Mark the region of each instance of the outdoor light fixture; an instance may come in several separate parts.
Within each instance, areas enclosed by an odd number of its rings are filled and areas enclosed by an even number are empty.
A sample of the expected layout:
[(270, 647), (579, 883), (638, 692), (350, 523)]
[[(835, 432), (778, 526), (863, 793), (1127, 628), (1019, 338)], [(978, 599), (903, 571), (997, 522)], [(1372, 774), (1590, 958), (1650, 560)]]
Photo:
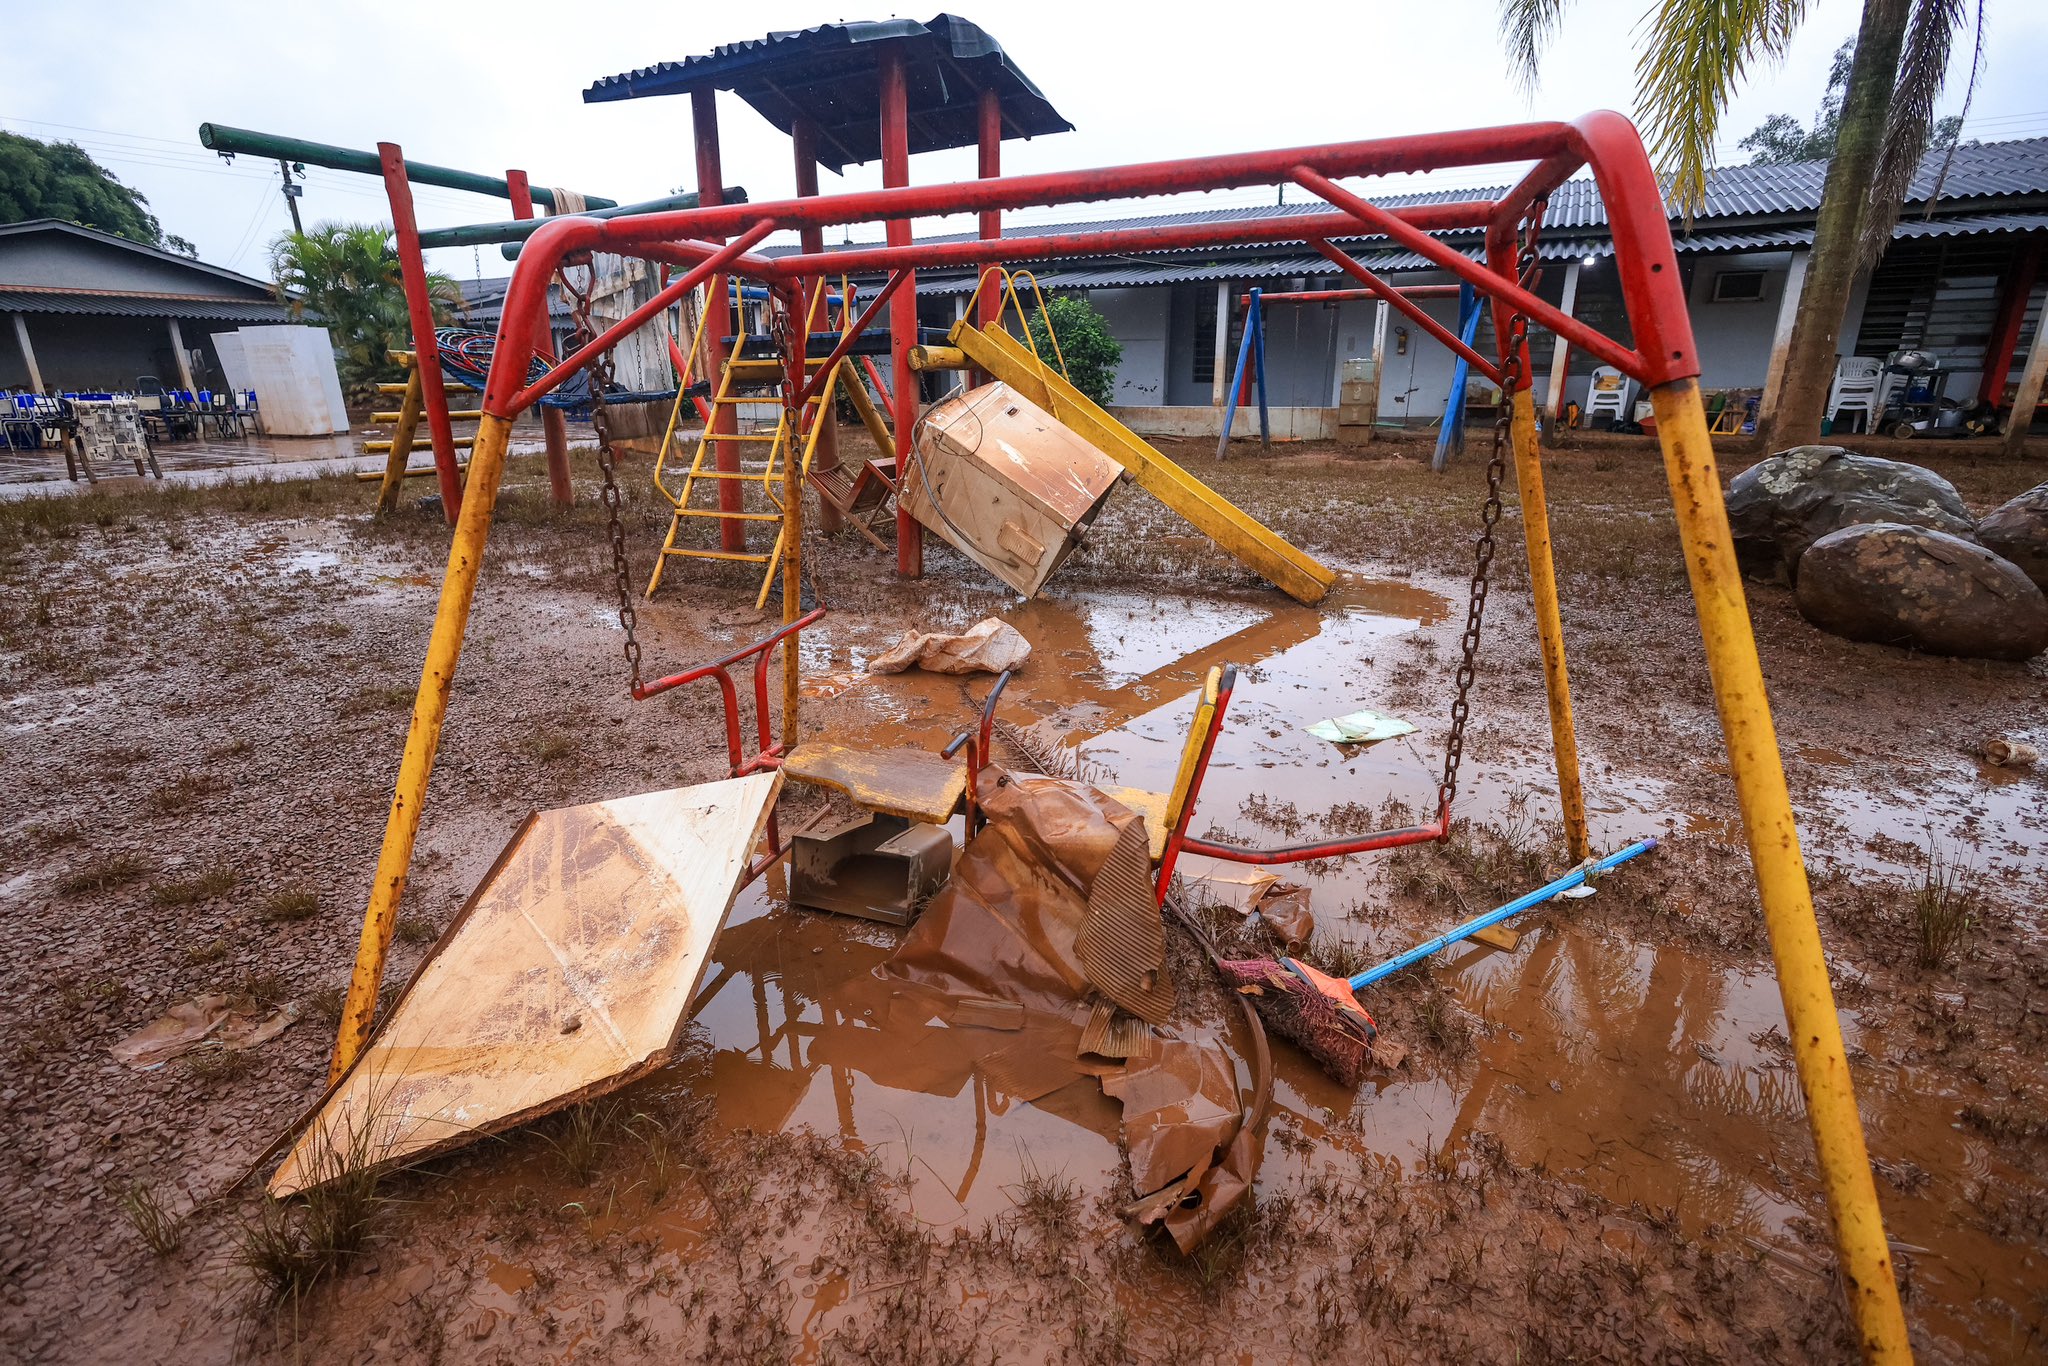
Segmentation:
[(1593, 267), (1596, 263), (1596, 257), (1589, 255), (1583, 258), (1582, 263), (1583, 267)]

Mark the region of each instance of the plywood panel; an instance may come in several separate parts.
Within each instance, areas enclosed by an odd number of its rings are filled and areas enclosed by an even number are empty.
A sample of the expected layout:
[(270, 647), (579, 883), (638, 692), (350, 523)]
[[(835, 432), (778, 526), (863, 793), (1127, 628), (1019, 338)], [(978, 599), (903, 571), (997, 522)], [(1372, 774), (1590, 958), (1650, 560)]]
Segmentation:
[(344, 1167), (426, 1156), (614, 1087), (662, 1065), (675, 1043), (713, 942), (725, 922), (780, 785), (780, 773), (764, 774), (535, 814), (530, 817), (269, 1183), (280, 1196), (333, 1177)]

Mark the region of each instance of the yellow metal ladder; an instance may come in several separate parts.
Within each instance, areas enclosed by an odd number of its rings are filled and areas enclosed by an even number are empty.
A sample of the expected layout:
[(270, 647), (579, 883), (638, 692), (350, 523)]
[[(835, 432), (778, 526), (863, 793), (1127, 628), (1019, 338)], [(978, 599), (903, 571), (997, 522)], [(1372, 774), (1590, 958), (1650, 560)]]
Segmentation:
[[(784, 528), (783, 473), (790, 458), (799, 460), (799, 487), (808, 479), (822, 421), (829, 421), (839, 369), (799, 411), (794, 431), (784, 396), (785, 371), (780, 360), (746, 359), (738, 354), (745, 339), (740, 337), (711, 400), (714, 419), (706, 422), (680, 489), (671, 490), (660, 477), (675, 432), (673, 418), (656, 463), (655, 483), (673, 505), (674, 514), (646, 591), (652, 598), (670, 557), (762, 564), (764, 568), (756, 606), (766, 605), (783, 548)], [(768, 551), (727, 551), (680, 543), (686, 523), (703, 519), (719, 525), (774, 522), (776, 538)], [(718, 409), (763, 403), (777, 405), (777, 420), (772, 433), (725, 433), (714, 431)], [(693, 501), (700, 486), (715, 493), (728, 483), (737, 483), (743, 493), (739, 511)], [(743, 447), (740, 471), (717, 469), (717, 448), (725, 443)], [(766, 445), (765, 460), (746, 461), (744, 447)], [(743, 395), (736, 390), (773, 381), (771, 393)], [(748, 504), (747, 491), (757, 487), (761, 497)]]

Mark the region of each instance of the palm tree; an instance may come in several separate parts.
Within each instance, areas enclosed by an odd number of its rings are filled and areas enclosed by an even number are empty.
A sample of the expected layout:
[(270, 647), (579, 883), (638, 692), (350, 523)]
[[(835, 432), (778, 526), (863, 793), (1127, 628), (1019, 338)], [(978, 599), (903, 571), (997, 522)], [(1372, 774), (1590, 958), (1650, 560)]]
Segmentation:
[[(1926, 147), (1957, 31), (1973, 21), (1977, 35), (1968, 84), (1972, 93), (1983, 55), (1983, 0), (1865, 0), (1835, 141), (1769, 439), (1777, 447), (1817, 441), (1852, 284), (1882, 256)], [(1756, 62), (1782, 58), (1813, 0), (1651, 0), (1636, 66), (1636, 113), (1652, 155), (1669, 179), (1671, 199), (1688, 215), (1701, 205), (1726, 104)], [(1499, 0), (1502, 32), (1519, 79), (1533, 90), (1542, 53), (1561, 25), (1569, 0)]]
[[(412, 332), (392, 230), (381, 225), (323, 222), (304, 232), (283, 233), (270, 247), (273, 284), (296, 318), (312, 313), (329, 328), (336, 348), (337, 370), (344, 385), (356, 393), (398, 373), (387, 354), (394, 349), (406, 349)], [(430, 272), (426, 278), (436, 323), (446, 323), (462, 305), (461, 293), (452, 278)]]

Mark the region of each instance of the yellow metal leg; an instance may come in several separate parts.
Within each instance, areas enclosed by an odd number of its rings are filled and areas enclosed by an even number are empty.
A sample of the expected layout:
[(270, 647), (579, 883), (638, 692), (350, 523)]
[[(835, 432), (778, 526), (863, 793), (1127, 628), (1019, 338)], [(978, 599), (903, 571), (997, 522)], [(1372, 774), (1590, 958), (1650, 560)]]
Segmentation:
[(1654, 388), (1651, 395), (1734, 782), (1757, 880), (1782, 999), (1834, 1229), (1839, 1267), (1865, 1358), (1873, 1362), (1909, 1361), (1911, 1353), (1789, 797), (1697, 383), (1682, 379)]
[(1511, 420), (1511, 439), (1544, 673), (1555, 764), (1568, 851), (1574, 862), (1590, 857), (1579, 756), (1576, 740), (1533, 395), (1526, 387), (1515, 394)]
[(332, 1085), (355, 1061), (368, 1036), (398, 907), (406, 882), (426, 788), (438, 745), (502, 473), (511, 420), (488, 415), (481, 420), (472, 449), (468, 477), (394, 793), (329, 1076)]
[(417, 428), (422, 412), (422, 382), (416, 366), (411, 369), (395, 425), (377, 505), (378, 514), (394, 512), (398, 505)]

